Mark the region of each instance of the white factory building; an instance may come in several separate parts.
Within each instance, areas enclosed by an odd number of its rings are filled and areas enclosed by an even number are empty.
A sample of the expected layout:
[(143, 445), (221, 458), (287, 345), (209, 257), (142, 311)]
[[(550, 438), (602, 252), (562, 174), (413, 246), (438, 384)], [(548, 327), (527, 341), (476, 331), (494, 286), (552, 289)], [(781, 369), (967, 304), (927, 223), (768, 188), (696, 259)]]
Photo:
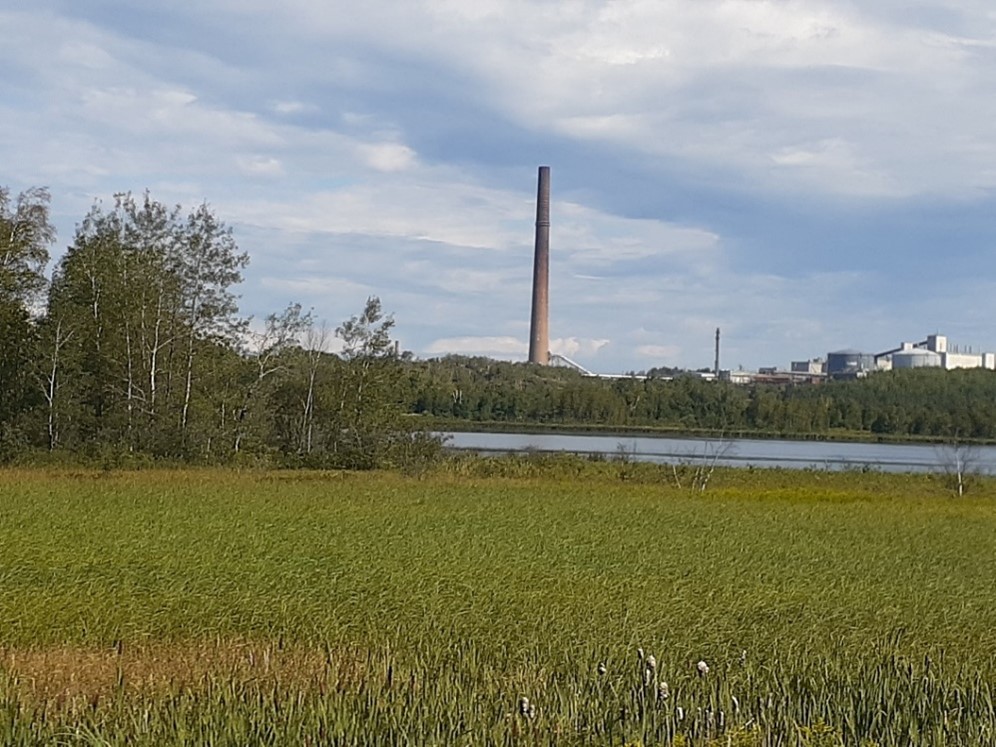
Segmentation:
[(955, 346), (950, 345), (946, 336), (934, 334), (919, 342), (904, 342), (897, 348), (880, 353), (874, 356), (875, 367), (879, 370), (920, 368), (929, 367), (949, 369), (968, 368), (983, 368), (992, 370), (996, 369), (996, 353), (975, 352), (970, 349), (962, 350)]
[(976, 368), (996, 370), (996, 352), (977, 352), (971, 349), (963, 349), (950, 344), (946, 336), (934, 334), (919, 342), (903, 342), (898, 347), (876, 354), (868, 354), (851, 348), (828, 353), (826, 359), (791, 362), (791, 372), (795, 375), (820, 375), (832, 378), (860, 378), (877, 371), (931, 367), (947, 369)]

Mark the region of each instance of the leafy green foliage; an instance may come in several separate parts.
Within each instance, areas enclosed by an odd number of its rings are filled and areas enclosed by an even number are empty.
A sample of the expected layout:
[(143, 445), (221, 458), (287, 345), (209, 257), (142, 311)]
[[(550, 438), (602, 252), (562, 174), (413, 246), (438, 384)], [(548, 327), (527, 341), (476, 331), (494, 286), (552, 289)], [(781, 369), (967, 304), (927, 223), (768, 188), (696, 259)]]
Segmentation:
[(214, 347), (234, 347), (241, 324), (230, 285), (238, 282), (248, 258), (239, 252), (228, 229), (203, 205), (184, 218), (179, 207), (168, 208), (145, 194), (141, 202), (129, 194), (117, 195), (111, 211), (96, 204), (78, 228), (74, 242), (56, 269), (44, 324), (61, 332), (65, 347), (59, 351), (55, 335), (50, 336), (48, 356), (57, 373), (45, 375), (50, 386), (54, 378), (63, 383), (63, 395), (58, 402), (50, 396), (50, 420), (61, 423), (59, 438), (49, 438), (50, 449), (61, 442), (72, 449), (97, 442), (126, 451), (174, 456), (195, 453), (204, 446), (192, 436), (217, 437), (213, 414), (207, 414), (208, 422), (195, 423), (190, 416), (197, 407), (195, 388), (205, 383), (207, 372), (199, 369), (199, 361)]
[(32, 364), (38, 351), (37, 335), (26, 310), (19, 303), (0, 299), (0, 462), (11, 459), (27, 445), (27, 436), (23, 431), (26, 414), (39, 403), (30, 373)]
[(72, 245), (56, 267), (42, 317), (32, 319), (27, 304), (44, 285), (43, 267), (54, 232), (48, 221), (48, 193), (29, 189), (12, 203), (6, 189), (0, 189), (0, 459), (15, 460), (40, 448), (97, 463), (115, 464), (153, 459), (191, 462), (256, 464), (273, 462), (361, 468), (396, 466), (415, 470), (440, 456), (440, 441), (405, 415), (402, 399), (404, 367), (390, 335), (394, 320), (383, 314), (377, 297), (335, 331), (345, 344), (342, 357), (326, 352), (330, 337), (298, 303), (265, 319), (263, 332), (253, 332), (238, 312), (235, 290), (249, 257), (240, 251), (229, 228), (203, 203), (185, 215), (179, 206), (167, 207), (148, 195), (117, 194), (110, 209), (97, 202), (78, 226)]
[[(488, 428), (555, 424), (600, 429), (631, 427), (735, 436), (760, 433), (794, 437), (927, 438), (940, 441), (996, 439), (996, 371), (915, 370), (878, 374), (861, 381), (797, 387), (738, 386), (687, 376), (612, 379), (586, 378), (570, 370), (461, 357), (416, 362), (390, 339), (394, 323), (375, 296), (334, 330), (343, 345), (341, 354), (329, 353), (332, 333), (297, 303), (265, 319), (262, 334), (238, 314), (236, 287), (248, 262), (229, 228), (204, 203), (189, 212), (163, 205), (148, 195), (117, 194), (111, 207), (96, 204), (80, 223), (71, 246), (56, 268), (41, 317), (35, 318), (53, 229), (48, 221), (48, 192), (32, 188), (13, 200), (0, 188), (0, 459), (19, 459), (39, 448), (99, 461), (145, 458), (203, 463), (273, 464), (366, 469), (389, 466), (417, 472), (440, 457), (441, 445), (427, 426), (481, 424)], [(673, 474), (682, 484), (703, 481)]]
[(48, 260), (48, 246), (55, 241), (55, 231), (49, 220), (50, 193), (42, 188), (33, 188), (20, 193), (12, 202), (8, 188), (0, 186), (0, 302), (14, 301), (25, 305), (44, 287), (45, 281), (43, 272)]
[(40, 188), (29, 189), (12, 200), (8, 189), (0, 186), (0, 461), (9, 459), (26, 446), (25, 421), (32, 407), (38, 403), (30, 373), (32, 363), (38, 354), (37, 335), (30, 318), (31, 305), (45, 284), (44, 269), (48, 260), (48, 246), (55, 240), (55, 232), (49, 220), (49, 192)]
[(745, 386), (681, 376), (670, 380), (654, 378), (590, 379), (570, 370), (509, 363), (486, 359), (454, 356), (413, 364), (409, 376), (408, 403), (412, 411), (454, 421), (645, 427), (677, 430), (722, 432), (728, 435), (762, 433), (808, 437), (843, 436), (931, 438), (941, 440), (959, 438), (996, 439), (996, 372), (981, 369), (963, 370), (917, 369), (878, 373), (861, 380), (783, 387), (762, 384)]

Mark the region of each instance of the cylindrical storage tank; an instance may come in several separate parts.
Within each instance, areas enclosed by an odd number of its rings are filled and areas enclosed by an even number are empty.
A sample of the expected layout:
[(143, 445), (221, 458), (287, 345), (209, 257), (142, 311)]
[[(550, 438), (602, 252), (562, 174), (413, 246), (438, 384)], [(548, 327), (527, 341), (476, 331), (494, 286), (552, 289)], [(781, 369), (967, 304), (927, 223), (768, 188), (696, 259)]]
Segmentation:
[(940, 367), (942, 363), (941, 355), (933, 351), (922, 349), (912, 349), (897, 352), (892, 355), (892, 365), (893, 369), (907, 369), (925, 367)]
[(827, 357), (827, 372), (829, 375), (850, 373), (866, 370), (866, 360), (869, 356), (863, 354), (859, 351), (852, 349), (838, 351), (829, 353)]

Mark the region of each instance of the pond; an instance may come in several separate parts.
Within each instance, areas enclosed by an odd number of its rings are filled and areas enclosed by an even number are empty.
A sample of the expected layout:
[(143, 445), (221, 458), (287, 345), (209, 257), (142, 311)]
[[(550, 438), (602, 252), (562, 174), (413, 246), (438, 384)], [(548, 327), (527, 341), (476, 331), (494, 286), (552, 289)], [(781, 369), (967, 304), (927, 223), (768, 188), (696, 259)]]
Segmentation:
[(447, 434), (447, 448), (485, 453), (561, 452), (579, 454), (594, 454), (660, 463), (691, 463), (704, 461), (723, 466), (745, 466), (840, 470), (865, 468), (891, 472), (943, 471), (952, 467), (959, 458), (968, 462), (971, 472), (988, 473), (996, 469), (996, 446), (898, 444), (762, 439), (680, 438), (649, 436), (617, 435), (459, 432)]

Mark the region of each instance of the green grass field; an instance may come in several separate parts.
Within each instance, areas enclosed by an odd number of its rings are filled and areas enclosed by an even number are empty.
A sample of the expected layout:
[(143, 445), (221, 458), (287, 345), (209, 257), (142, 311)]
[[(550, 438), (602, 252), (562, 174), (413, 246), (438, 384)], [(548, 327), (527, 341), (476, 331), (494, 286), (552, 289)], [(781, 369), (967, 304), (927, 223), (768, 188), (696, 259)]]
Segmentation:
[[(573, 461), (540, 478), (500, 460), (417, 478), (380, 474), (195, 471), (127, 472), (0, 472), (0, 744), (413, 744), (996, 745), (996, 485), (981, 481), (967, 497), (955, 500), (934, 477), (752, 471), (718, 472), (706, 492), (678, 490), (661, 469)], [(499, 471), (526, 477), (479, 477)]]

